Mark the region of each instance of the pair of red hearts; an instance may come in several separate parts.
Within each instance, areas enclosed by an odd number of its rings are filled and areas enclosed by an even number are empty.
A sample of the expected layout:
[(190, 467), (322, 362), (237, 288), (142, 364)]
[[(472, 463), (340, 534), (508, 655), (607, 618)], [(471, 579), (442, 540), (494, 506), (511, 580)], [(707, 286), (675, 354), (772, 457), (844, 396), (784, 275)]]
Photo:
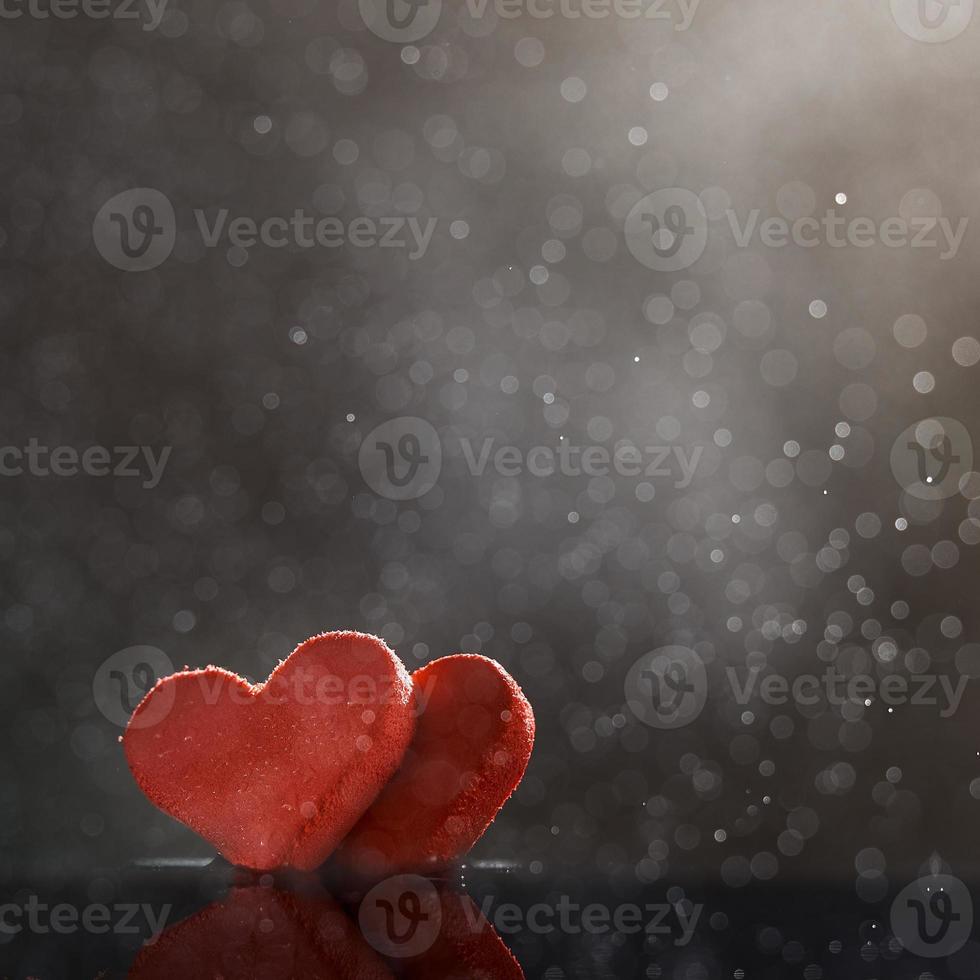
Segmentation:
[(232, 863), (261, 871), (286, 866), (312, 871), (340, 846), (340, 858), (356, 871), (373, 875), (445, 865), (468, 852), (522, 779), (534, 741), (533, 711), (515, 681), (494, 661), (476, 655), (456, 655), (434, 661), (409, 676), (400, 661), (380, 639), (355, 632), (333, 632), (307, 639), (259, 686), (218, 667), (177, 673), (158, 682), (134, 711), (122, 740), (128, 763), (139, 786), (153, 803), (200, 834)]

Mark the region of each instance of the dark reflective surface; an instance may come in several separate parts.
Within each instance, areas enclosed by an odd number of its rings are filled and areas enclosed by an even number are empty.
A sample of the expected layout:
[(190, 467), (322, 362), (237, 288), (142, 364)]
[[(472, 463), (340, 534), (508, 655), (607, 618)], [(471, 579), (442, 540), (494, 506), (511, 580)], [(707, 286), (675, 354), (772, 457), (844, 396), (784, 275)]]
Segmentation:
[(547, 877), (513, 865), (464, 866), (438, 879), (405, 874), (374, 883), (343, 879), (328, 867), (316, 875), (256, 875), (216, 861), (144, 865), (73, 881), (53, 875), (4, 888), (1, 976), (214, 980), (391, 977), (498, 980), (527, 978), (636, 977), (691, 979), (783, 977), (819, 978), (980, 977), (980, 946), (971, 938), (973, 889), (936, 866), (911, 885), (890, 887), (877, 898), (831, 884), (754, 884), (738, 889), (707, 881), (657, 887), (611, 878)]

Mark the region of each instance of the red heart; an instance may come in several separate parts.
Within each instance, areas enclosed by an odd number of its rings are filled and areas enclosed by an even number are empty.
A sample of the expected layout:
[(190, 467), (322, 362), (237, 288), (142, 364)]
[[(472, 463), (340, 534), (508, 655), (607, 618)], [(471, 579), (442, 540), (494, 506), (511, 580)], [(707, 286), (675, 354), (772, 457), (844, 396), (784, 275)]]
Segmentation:
[(393, 653), (377, 638), (350, 631), (318, 635), (300, 645), (262, 684), (253, 686), (238, 676), (216, 667), (179, 673), (160, 681), (137, 707), (122, 738), (128, 763), (140, 787), (152, 802), (209, 840), (231, 863), (262, 870), (288, 865), (304, 870), (316, 868), (329, 855), (392, 777), (411, 739), (415, 725), (412, 681)]
[(423, 870), (448, 863), (465, 854), (482, 835), (523, 777), (533, 746), (535, 725), (532, 709), (515, 681), (494, 661), (475, 655), (457, 655), (439, 659), (418, 670), (412, 677), (420, 716), (415, 736), (399, 770), (344, 842), (339, 858), (354, 870), (373, 876), (399, 870)]

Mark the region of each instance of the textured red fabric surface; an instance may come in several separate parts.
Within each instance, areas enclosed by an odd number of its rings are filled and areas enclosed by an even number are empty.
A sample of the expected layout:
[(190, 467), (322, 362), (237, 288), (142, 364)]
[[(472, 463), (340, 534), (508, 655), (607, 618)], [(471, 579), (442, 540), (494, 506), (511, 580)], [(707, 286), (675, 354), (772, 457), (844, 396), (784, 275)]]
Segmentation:
[(400, 769), (345, 841), (338, 859), (362, 874), (375, 875), (404, 870), (423, 870), (445, 864), (465, 854), (482, 835), (523, 777), (535, 739), (533, 711), (516, 683), (498, 663), (480, 656), (456, 655), (434, 661), (413, 674), (417, 704), (423, 706), (413, 740)]
[(218, 668), (183, 672), (161, 680), (137, 706), (122, 741), (133, 776), (151, 801), (210, 841), (229, 862), (259, 870), (289, 865), (304, 870), (316, 868), (330, 854), (391, 778), (410, 743), (416, 723), (411, 679), (393, 653), (379, 639), (350, 631), (318, 635), (300, 645), (260, 686)]

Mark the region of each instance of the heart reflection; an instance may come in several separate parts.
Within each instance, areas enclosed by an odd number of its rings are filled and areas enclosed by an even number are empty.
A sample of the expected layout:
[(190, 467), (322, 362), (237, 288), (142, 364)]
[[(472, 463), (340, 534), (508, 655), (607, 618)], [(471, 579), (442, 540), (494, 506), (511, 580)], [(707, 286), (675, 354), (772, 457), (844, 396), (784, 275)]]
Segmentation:
[(523, 970), (475, 903), (466, 895), (441, 883), (411, 875), (391, 877), (363, 894), (353, 894), (347, 909), (321, 888), (302, 891), (255, 885), (232, 888), (224, 899), (173, 925), (140, 952), (129, 971), (130, 980), (317, 980), (390, 980), (395, 977), (442, 980), (524, 980)]

